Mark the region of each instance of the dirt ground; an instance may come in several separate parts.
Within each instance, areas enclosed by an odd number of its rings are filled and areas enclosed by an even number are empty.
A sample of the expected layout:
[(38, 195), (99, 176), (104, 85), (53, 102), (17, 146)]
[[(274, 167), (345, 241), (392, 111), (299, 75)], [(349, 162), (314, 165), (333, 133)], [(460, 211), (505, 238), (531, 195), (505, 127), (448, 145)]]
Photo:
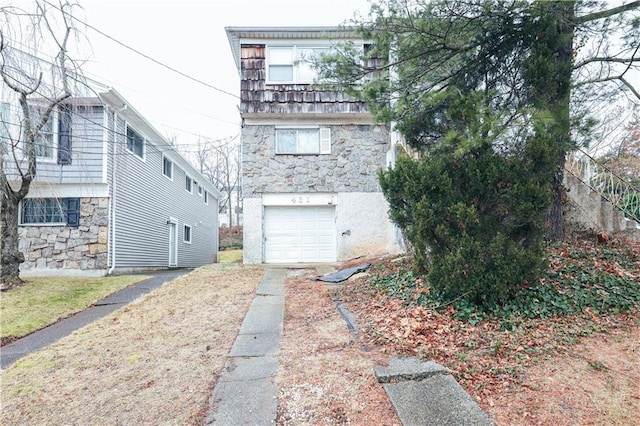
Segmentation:
[[(201, 425), (207, 413), (209, 397), (262, 275), (264, 269), (230, 264), (201, 268), (145, 296), (141, 300), (98, 321), (2, 371), (2, 406), (0, 425), (24, 425), (96, 424), (107, 425)], [(375, 381), (373, 366), (386, 364), (391, 356), (402, 353), (398, 345), (380, 343), (381, 330), (404, 336), (418, 313), (397, 308), (394, 318), (374, 300), (344, 302), (347, 309), (356, 315), (357, 334), (350, 332), (335, 305), (335, 287), (313, 279), (318, 274), (315, 270), (291, 270), (286, 286), (285, 319), (276, 380), (279, 390), (277, 425), (401, 425), (381, 386)], [(636, 313), (577, 343), (553, 356), (530, 357), (519, 379), (490, 383), (468, 380), (462, 373), (456, 376), (498, 425), (640, 425), (640, 314)], [(454, 356), (435, 360), (451, 368), (474, 368), (472, 359), (456, 364), (462, 358)], [(365, 276), (343, 284), (355, 287)], [(434, 325), (433, 334), (445, 333)], [(466, 331), (451, 329), (451, 336)]]

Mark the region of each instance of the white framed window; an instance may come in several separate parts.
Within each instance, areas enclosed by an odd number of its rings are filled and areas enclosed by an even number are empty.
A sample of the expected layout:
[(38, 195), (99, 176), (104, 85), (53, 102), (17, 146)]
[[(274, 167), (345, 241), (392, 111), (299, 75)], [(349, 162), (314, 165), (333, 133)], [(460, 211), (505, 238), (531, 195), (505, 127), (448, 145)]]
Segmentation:
[(276, 154), (331, 154), (331, 132), (329, 127), (312, 127), (308, 128), (304, 127), (284, 127), (280, 128), (276, 128)]
[(24, 198), (20, 205), (20, 225), (67, 225), (71, 227), (75, 227), (79, 226), (80, 209), (80, 198)]
[[(36, 158), (42, 161), (54, 161), (57, 151), (56, 152), (58, 138), (57, 111), (54, 109), (51, 113), (34, 140), (34, 147)], [(31, 105), (29, 108), (31, 122), (34, 126), (38, 124), (46, 110), (42, 107)], [(25, 149), (27, 148), (25, 144)]]
[(320, 56), (331, 52), (330, 46), (298, 46), (294, 45), (284, 46), (279, 46), (267, 46), (267, 82), (272, 84), (289, 83), (310, 84), (315, 82), (317, 77), (317, 72), (313, 66), (313, 61), (319, 58)]
[(191, 244), (192, 238), (192, 227), (189, 225), (184, 224), (183, 235), (183, 239), (184, 243), (186, 243)]
[(192, 193), (193, 191), (193, 182), (192, 178), (187, 175), (185, 179), (185, 188), (187, 192)]
[(206, 191), (204, 191), (204, 203), (207, 204), (208, 204), (208, 192)]
[(198, 194), (201, 196), (203, 196), (203, 187), (199, 185), (198, 188)]
[(127, 126), (126, 135), (126, 149), (138, 157), (144, 160), (144, 148), (145, 142), (144, 138), (131, 128), (132, 127)]
[(173, 162), (166, 157), (163, 156), (163, 175), (170, 179), (171, 180), (173, 180)]

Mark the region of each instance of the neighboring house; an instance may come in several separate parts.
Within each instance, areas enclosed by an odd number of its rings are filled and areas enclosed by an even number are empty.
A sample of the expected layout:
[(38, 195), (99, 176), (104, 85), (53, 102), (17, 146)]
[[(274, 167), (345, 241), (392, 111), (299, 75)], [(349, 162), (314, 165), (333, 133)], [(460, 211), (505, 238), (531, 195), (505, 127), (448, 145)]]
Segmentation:
[(329, 91), (314, 83), (315, 71), (305, 59), (326, 51), (336, 42), (349, 40), (366, 48), (361, 40), (355, 39), (352, 30), (336, 27), (297, 27), (279, 28), (227, 27), (226, 31), (240, 77), (240, 110), (242, 121), (242, 150), (244, 263), (304, 263), (341, 261), (361, 256), (399, 253), (403, 249), (401, 234), (388, 218), (388, 206), (377, 181), (377, 172), (391, 163), (394, 151), (389, 126), (375, 124), (365, 103), (340, 93)]
[[(21, 275), (90, 275), (99, 276), (112, 273), (175, 267), (196, 267), (217, 261), (218, 243), (218, 209), (219, 191), (199, 173), (116, 91), (108, 90), (93, 97), (71, 98), (58, 107), (41, 133), (37, 151), (37, 174), (27, 198), (20, 204), (20, 248), (27, 261), (21, 265)], [(3, 120), (15, 124), (18, 119), (16, 105), (5, 102), (1, 105)], [(10, 154), (5, 154), (4, 166), (10, 178), (18, 182)]]

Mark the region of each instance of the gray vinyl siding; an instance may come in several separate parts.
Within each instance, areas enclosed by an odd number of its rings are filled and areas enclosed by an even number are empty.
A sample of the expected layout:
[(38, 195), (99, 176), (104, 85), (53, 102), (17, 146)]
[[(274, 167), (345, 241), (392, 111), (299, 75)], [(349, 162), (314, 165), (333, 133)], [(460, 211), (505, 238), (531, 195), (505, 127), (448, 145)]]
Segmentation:
[[(118, 119), (115, 135), (115, 168), (117, 180), (115, 187), (115, 204), (114, 227), (115, 237), (116, 269), (168, 267), (169, 263), (169, 228), (167, 221), (174, 217), (178, 222), (178, 267), (195, 267), (214, 262), (217, 255), (218, 241), (217, 201), (210, 193), (208, 205), (204, 203), (204, 198), (195, 191), (191, 194), (185, 190), (185, 172), (174, 163), (172, 181), (163, 175), (163, 153), (172, 150), (169, 146), (155, 146), (146, 139), (143, 160), (126, 150), (126, 124), (123, 119)], [(192, 244), (183, 243), (183, 232), (185, 224), (192, 226)], [(146, 134), (132, 126), (137, 133), (146, 138)]]
[[(58, 164), (56, 155), (50, 160), (38, 159), (36, 182), (41, 183), (70, 184), (85, 184), (102, 183), (102, 169), (104, 129), (103, 116), (104, 108), (100, 106), (72, 106), (71, 123), (71, 164)], [(17, 178), (12, 160), (5, 163), (9, 169), (8, 174)], [(26, 161), (21, 167), (26, 170)]]

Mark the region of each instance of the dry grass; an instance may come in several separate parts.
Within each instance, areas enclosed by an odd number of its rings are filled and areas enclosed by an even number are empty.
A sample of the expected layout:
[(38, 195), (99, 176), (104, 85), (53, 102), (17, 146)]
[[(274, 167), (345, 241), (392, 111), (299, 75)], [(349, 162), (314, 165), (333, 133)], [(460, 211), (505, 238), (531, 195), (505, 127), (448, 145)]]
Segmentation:
[(284, 332), (279, 355), (280, 369), (276, 380), (279, 390), (278, 425), (401, 425), (383, 389), (374, 378), (374, 365), (388, 362), (388, 356), (372, 347), (366, 347), (348, 331), (346, 324), (337, 310), (325, 284), (307, 279), (318, 274), (311, 274), (288, 280), (286, 284)]
[(179, 425), (200, 424), (208, 408), (208, 399), (263, 273), (262, 268), (230, 264), (219, 264), (200, 268), (161, 287), (129, 305), (57, 342), (46, 349), (26, 357), (2, 372), (2, 409), (0, 423), (4, 425), (59, 425), (63, 424), (138, 425), (174, 424)]

